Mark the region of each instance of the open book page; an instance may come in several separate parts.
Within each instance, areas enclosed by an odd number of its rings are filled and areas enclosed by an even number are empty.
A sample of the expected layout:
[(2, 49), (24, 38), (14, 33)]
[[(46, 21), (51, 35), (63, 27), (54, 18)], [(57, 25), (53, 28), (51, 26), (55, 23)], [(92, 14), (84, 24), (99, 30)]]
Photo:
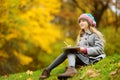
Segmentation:
[(69, 47), (63, 47), (63, 49), (66, 49), (64, 50), (69, 49), (79, 49), (81, 47), (79, 46), (71, 46)]
[(80, 48), (80, 46), (72, 46), (68, 44), (68, 43), (64, 41), (64, 42), (67, 47), (63, 47), (64, 50), (75, 50)]

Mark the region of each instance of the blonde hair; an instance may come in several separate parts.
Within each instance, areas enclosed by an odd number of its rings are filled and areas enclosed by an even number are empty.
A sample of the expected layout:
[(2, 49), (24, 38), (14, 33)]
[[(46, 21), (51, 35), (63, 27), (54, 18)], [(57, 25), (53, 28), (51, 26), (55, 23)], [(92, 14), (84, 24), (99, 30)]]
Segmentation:
[[(96, 34), (100, 39), (104, 44), (105, 42), (105, 40), (101, 32), (99, 31), (95, 28), (91, 26), (90, 27), (90, 31)], [(80, 40), (80, 39), (84, 32), (85, 31), (80, 29), (79, 33), (77, 37), (77, 44)]]

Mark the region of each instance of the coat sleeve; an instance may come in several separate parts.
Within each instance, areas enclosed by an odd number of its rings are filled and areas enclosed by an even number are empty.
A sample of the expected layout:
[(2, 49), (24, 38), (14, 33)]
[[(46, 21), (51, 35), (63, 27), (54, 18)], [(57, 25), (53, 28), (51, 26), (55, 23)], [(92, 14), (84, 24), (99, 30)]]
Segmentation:
[(91, 47), (87, 48), (87, 54), (90, 56), (96, 56), (104, 53), (104, 44), (95, 33), (93, 39), (94, 40), (94, 44), (93, 47)]

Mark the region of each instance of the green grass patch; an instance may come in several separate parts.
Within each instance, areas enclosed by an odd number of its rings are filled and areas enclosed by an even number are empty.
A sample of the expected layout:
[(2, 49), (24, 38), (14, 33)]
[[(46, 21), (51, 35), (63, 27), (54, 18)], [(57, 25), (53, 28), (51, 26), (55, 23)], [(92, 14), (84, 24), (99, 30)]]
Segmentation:
[[(79, 68), (77, 68), (78, 72), (78, 75), (77, 75), (72, 78), (67, 79), (70, 80), (119, 80), (120, 78), (120, 58), (119, 54), (115, 54), (111, 56), (108, 56), (104, 59), (95, 64), (92, 65)], [(39, 80), (39, 77), (43, 70), (39, 70), (35, 71), (28, 72), (30, 71), (28, 71), (21, 73), (14, 74), (2, 76), (1, 75), (0, 80)], [(57, 77), (57, 75), (63, 73), (66, 66), (67, 66), (66, 63), (64, 63), (54, 69), (51, 73), (51, 76), (48, 78), (44, 80), (58, 80)]]

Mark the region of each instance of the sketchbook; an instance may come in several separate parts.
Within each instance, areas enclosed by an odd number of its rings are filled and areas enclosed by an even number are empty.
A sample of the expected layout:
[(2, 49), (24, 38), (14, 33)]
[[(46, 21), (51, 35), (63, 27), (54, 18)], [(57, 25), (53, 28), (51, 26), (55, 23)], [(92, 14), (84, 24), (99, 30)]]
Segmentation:
[(70, 46), (72, 47), (65, 47), (62, 49), (67, 50), (73, 50), (74, 49), (75, 50), (80, 48), (80, 46), (72, 46), (74, 47)]

